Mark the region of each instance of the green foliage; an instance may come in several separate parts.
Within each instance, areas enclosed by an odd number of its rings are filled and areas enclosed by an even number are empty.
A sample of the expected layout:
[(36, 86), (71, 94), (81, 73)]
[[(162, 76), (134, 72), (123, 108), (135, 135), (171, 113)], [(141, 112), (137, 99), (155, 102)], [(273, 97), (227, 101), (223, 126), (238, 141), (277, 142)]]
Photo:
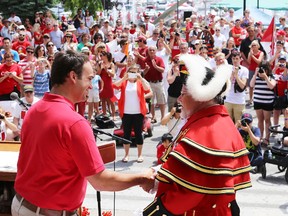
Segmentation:
[(20, 17), (22, 21), (27, 17), (31, 19), (29, 20), (32, 20), (36, 11), (40, 11), (40, 10), (44, 11), (48, 8), (53, 7), (54, 1), (52, 0), (0, 0), (0, 12), (4, 18), (9, 18), (12, 11), (16, 12), (16, 15)]
[(102, 0), (85, 0), (87, 1), (79, 0), (63, 0), (63, 5), (64, 3), (65, 10), (70, 11), (71, 11), (73, 15), (76, 14), (78, 8), (82, 8), (83, 10), (88, 9), (93, 17), (94, 15), (95, 17), (95, 12), (103, 10)]

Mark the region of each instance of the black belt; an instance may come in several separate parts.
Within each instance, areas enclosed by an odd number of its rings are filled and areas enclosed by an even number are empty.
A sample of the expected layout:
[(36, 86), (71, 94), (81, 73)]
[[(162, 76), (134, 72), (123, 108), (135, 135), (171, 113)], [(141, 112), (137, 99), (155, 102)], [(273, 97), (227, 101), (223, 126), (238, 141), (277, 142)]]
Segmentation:
[(147, 82), (155, 83), (162, 82), (162, 80), (158, 80), (154, 81), (149, 81)]
[[(16, 195), (15, 195), (17, 199), (21, 204), (23, 206), (32, 211), (36, 213), (38, 208), (40, 208), (40, 210), (39, 214), (45, 215), (62, 216), (65, 212), (66, 214), (66, 216), (71, 216), (76, 214), (77, 212), (77, 210), (70, 212), (72, 211), (60, 210), (53, 210), (49, 209), (41, 208), (29, 202), (23, 198), (20, 194), (16, 193)], [(23, 199), (22, 204), (21, 202), (22, 198)]]

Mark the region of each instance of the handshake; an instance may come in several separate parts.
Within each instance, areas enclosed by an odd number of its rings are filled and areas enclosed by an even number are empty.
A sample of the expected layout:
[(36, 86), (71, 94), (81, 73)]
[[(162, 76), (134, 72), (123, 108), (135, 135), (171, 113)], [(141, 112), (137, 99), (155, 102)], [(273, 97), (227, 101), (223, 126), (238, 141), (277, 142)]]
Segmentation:
[(158, 166), (149, 168), (149, 169), (144, 172), (144, 180), (141, 184), (140, 182), (140, 187), (145, 191), (152, 194), (156, 192), (158, 188), (158, 182), (155, 178), (157, 174), (157, 171), (160, 169), (161, 165)]

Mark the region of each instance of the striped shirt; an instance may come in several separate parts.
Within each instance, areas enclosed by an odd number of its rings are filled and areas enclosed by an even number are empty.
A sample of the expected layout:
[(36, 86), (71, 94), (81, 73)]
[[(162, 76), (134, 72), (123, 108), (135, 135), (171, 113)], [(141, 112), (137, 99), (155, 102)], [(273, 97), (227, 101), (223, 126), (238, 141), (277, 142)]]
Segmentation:
[[(257, 76), (256, 78), (254, 90), (254, 97), (253, 101), (258, 103), (262, 103), (269, 104), (273, 103), (275, 97), (274, 94), (274, 90), (269, 89), (269, 88), (266, 81), (264, 80), (263, 80)], [(275, 79), (274, 78), (273, 76), (269, 76), (269, 80)]]
[[(21, 84), (26, 85), (32, 85), (33, 79), (31, 76), (31, 71), (29, 65), (27, 68), (26, 66), (31, 62), (35, 63), (36, 59), (35, 58), (31, 61), (27, 61), (26, 57), (25, 59), (22, 60), (17, 64), (21, 67), (23, 76), (23, 83)], [(24, 71), (23, 69), (26, 67), (26, 68)]]
[(45, 70), (44, 73), (40, 73), (36, 70), (35, 74), (34, 75), (34, 88), (35, 96), (40, 97), (40, 98), (43, 97), (45, 92), (49, 92), (49, 84), (50, 74), (49, 70)]

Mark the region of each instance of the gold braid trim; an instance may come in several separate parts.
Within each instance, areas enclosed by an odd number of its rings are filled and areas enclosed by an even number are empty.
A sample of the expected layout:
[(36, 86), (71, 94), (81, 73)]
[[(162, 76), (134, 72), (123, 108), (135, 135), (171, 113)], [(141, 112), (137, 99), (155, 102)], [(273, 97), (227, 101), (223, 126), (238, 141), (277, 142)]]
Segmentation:
[(186, 137), (185, 137), (181, 139), (181, 141), (201, 151), (211, 155), (218, 156), (228, 157), (235, 158), (243, 156), (248, 154), (249, 153), (247, 149), (245, 148), (238, 150), (240, 151), (235, 152), (229, 151), (217, 150), (210, 148), (209, 148), (198, 143)]
[(187, 189), (191, 190), (192, 191), (204, 194), (218, 195), (223, 194), (234, 194), (236, 190), (242, 189), (246, 188), (251, 187), (251, 182), (244, 182), (233, 187), (214, 188), (210, 188), (197, 185), (193, 184), (192, 183), (180, 178), (162, 167), (158, 172), (163, 175), (169, 178), (176, 183)]
[(193, 169), (194, 169), (200, 172), (215, 175), (224, 175), (235, 176), (244, 173), (248, 172), (251, 170), (251, 166), (250, 165), (233, 170), (234, 169), (222, 168), (217, 168), (204, 166), (186, 157), (182, 154), (174, 151), (170, 153), (170, 156), (176, 157), (175, 158)]

